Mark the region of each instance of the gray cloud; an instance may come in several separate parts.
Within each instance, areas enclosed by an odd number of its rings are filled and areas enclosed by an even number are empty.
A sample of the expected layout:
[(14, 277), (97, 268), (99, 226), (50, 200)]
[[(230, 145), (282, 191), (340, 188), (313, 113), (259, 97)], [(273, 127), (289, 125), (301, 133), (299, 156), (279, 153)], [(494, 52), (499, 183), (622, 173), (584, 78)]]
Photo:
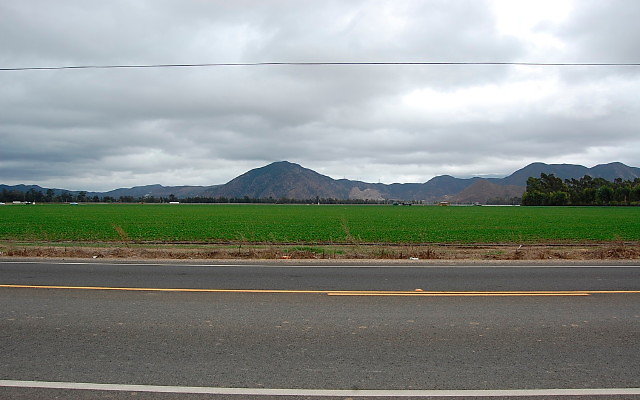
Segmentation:
[[(532, 161), (579, 163), (589, 165), (613, 161), (639, 165), (640, 68), (425, 66), (267, 66), (164, 69), (130, 69), (0, 72), (0, 183), (30, 183), (94, 190), (153, 183), (170, 184), (220, 184), (247, 170), (275, 160), (290, 160), (332, 176), (383, 182), (425, 181), (435, 175), (447, 173), (459, 176), (506, 174)], [(519, 61), (634, 62), (640, 5), (633, 1), (582, 1), (569, 4), (566, 16), (535, 20), (504, 28), (496, 11), (502, 4), (492, 1), (281, 1), (200, 2), (196, 1), (101, 2), (69, 1), (1, 2), (0, 6), (0, 61), (1, 67), (71, 65), (291, 61)]]

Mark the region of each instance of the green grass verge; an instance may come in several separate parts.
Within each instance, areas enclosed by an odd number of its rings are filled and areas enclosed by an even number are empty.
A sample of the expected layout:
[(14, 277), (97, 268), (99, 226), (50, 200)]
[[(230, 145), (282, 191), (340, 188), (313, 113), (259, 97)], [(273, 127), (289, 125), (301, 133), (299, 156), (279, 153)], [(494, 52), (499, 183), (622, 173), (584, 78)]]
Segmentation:
[(490, 243), (500, 242), (521, 243), (543, 242), (640, 241), (640, 207), (431, 207), (266, 205), (218, 205), (84, 204), (74, 206), (60, 205), (13, 206), (0, 206), (0, 239), (28, 241), (162, 241), (171, 242), (184, 241), (205, 242), (224, 241), (310, 244), (320, 242), (345, 243), (378, 242), (391, 243)]

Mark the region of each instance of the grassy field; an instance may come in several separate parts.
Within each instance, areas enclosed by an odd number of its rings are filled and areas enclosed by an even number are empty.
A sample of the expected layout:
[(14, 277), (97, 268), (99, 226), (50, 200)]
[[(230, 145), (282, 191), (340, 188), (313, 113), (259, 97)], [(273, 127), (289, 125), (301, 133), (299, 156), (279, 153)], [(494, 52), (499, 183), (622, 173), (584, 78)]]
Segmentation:
[(0, 240), (35, 241), (114, 241), (211, 242), (221, 241), (283, 243), (314, 243), (321, 242), (344, 243), (513, 243), (615, 241), (640, 241), (640, 207), (433, 207), (276, 205), (222, 205), (82, 204), (77, 206), (61, 205), (0, 206)]

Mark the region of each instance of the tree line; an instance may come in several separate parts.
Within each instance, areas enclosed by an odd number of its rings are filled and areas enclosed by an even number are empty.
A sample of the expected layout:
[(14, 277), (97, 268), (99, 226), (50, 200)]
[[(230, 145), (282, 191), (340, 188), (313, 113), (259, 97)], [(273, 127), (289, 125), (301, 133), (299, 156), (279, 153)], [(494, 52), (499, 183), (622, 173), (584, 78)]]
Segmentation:
[(15, 201), (36, 203), (49, 202), (64, 202), (87, 201), (100, 201), (100, 199), (95, 197), (91, 198), (87, 197), (87, 192), (82, 192), (76, 193), (65, 191), (56, 193), (53, 189), (49, 189), (44, 192), (36, 190), (32, 188), (27, 191), (14, 190), (9, 190), (4, 187), (0, 193), (0, 202), (11, 202)]
[(557, 206), (570, 205), (591, 206), (595, 205), (608, 206), (617, 206), (640, 205), (640, 178), (636, 178), (632, 181), (617, 178), (613, 181), (609, 181), (603, 178), (593, 178), (588, 175), (578, 179), (573, 178), (563, 180), (551, 174), (541, 173), (540, 178), (528, 177), (526, 190), (522, 198), (522, 205), (529, 206), (541, 206), (548, 205)]
[(152, 196), (121, 196), (117, 197), (109, 196), (88, 195), (86, 191), (75, 192), (65, 191), (56, 193), (53, 189), (49, 189), (44, 192), (32, 188), (27, 191), (11, 190), (3, 189), (0, 193), (0, 202), (12, 202), (16, 201), (34, 203), (62, 203), (81, 202), (86, 203), (90, 202), (99, 203), (167, 203), (173, 202), (190, 203), (247, 203), (270, 204), (384, 204), (392, 204), (393, 200), (336, 199), (332, 198), (295, 199), (287, 198), (255, 198), (246, 196), (240, 197), (195, 197), (179, 198), (173, 194), (158, 197)]
[[(33, 203), (59, 203), (82, 202), (108, 202), (106, 203), (119, 202), (125, 203), (132, 202), (142, 202), (146, 199), (132, 196), (121, 196), (119, 197), (90, 195), (85, 191), (76, 192), (66, 191), (59, 191), (57, 192), (52, 189), (48, 189), (44, 192), (32, 188), (26, 191), (22, 191), (14, 189), (10, 190), (3, 188), (0, 192), (0, 202), (13, 202), (15, 201)], [(178, 201), (172, 194), (169, 198), (162, 198), (152, 199), (152, 202), (161, 202)]]

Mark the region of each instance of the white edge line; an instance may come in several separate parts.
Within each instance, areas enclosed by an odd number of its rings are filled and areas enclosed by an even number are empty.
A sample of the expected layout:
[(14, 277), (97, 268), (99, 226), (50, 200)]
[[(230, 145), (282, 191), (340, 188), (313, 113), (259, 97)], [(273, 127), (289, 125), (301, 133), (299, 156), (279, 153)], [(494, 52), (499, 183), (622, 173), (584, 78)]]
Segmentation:
[(640, 388), (556, 389), (473, 390), (353, 390), (311, 389), (278, 389), (256, 388), (242, 388), (171, 386), (120, 384), (33, 381), (23, 380), (0, 380), (0, 387), (81, 390), (145, 392), (195, 394), (242, 395), (267, 396), (300, 396), (333, 397), (345, 396), (360, 397), (460, 397), (469, 396), (482, 397), (505, 396), (519, 397), (526, 396), (594, 396), (640, 395)]
[(640, 268), (640, 264), (600, 265), (593, 264), (589, 265), (568, 264), (564, 265), (547, 265), (513, 264), (509, 265), (485, 264), (413, 264), (409, 263), (405, 264), (379, 264), (375, 265), (345, 264), (281, 264), (277, 263), (259, 264), (191, 264), (173, 263), (169, 261), (165, 263), (111, 263), (84, 261), (71, 262), (43, 261), (22, 261), (0, 260), (0, 264), (34, 264), (57, 265), (91, 265), (114, 266), (158, 266), (181, 267), (243, 267), (266, 268), (524, 268), (634, 268)]

